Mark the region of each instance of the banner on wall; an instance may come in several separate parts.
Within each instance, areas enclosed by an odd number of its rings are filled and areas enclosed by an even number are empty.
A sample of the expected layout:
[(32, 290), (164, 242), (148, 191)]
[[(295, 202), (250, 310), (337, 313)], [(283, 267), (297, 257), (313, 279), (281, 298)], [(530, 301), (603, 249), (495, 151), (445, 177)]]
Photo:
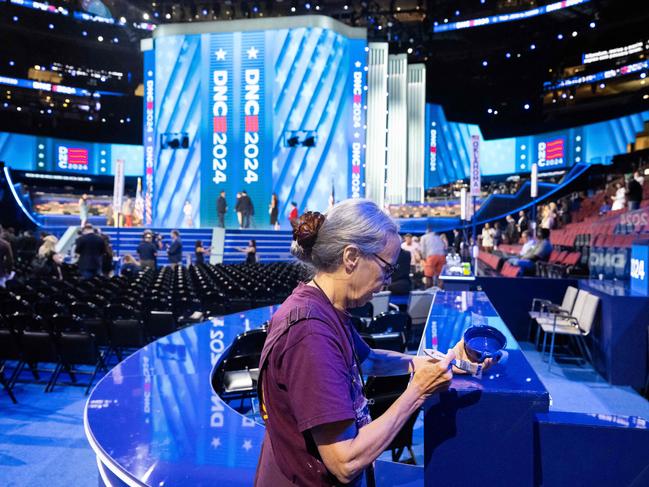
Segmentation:
[(144, 205), (143, 224), (146, 226), (151, 226), (153, 222), (154, 171), (155, 169), (155, 108), (155, 56), (153, 50), (148, 50), (143, 52), (144, 64), (144, 95), (143, 99), (144, 107), (144, 125), (143, 138), (144, 160)]
[(471, 138), (471, 159), (470, 182), (470, 195), (478, 198), (481, 194), (481, 185), (480, 162), (480, 137), (474, 134)]
[(124, 162), (125, 161), (121, 160), (116, 161), (114, 179), (114, 186), (113, 201), (112, 206), (114, 215), (121, 213), (122, 201), (123, 203), (124, 187), (125, 178), (124, 171)]

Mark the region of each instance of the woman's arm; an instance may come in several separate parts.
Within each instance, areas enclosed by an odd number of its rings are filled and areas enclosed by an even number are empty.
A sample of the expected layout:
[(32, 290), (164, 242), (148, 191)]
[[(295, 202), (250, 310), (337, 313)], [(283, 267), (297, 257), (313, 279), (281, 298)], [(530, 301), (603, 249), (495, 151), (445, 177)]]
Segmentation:
[(348, 483), (354, 479), (384, 451), (411, 415), (419, 409), (429, 395), (447, 387), (452, 377), (449, 366), (454, 357), (453, 352), (449, 352), (448, 356), (442, 361), (435, 363), (429, 360), (417, 370), (406, 390), (390, 407), (384, 414), (358, 431), (353, 420), (327, 424), (315, 427), (311, 431), (319, 452), (326, 467), (341, 483)]

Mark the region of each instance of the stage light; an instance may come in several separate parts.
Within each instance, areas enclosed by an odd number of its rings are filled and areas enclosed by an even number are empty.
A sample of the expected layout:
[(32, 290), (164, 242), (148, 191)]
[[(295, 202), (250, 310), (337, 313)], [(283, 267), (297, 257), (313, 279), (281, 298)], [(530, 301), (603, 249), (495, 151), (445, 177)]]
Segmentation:
[(9, 63), (10, 66), (14, 66), (15, 64), (16, 63), (12, 60), (10, 60)]
[(604, 89), (606, 87), (605, 83), (600, 83), (599, 87), (600, 89)]
[(491, 114), (493, 113), (493, 109), (492, 108), (488, 108), (487, 111), (490, 115)]
[(499, 114), (498, 113), (497, 109), (496, 111), (495, 109), (493, 113), (495, 114), (493, 115), (495, 115)]
[(50, 23), (48, 26), (49, 29), (52, 30), (54, 29), (54, 25)]
[(18, 16), (13, 16), (13, 20), (14, 22), (18, 22), (19, 19)]
[(413, 49), (409, 47), (407, 50), (408, 55), (409, 54), (412, 54), (413, 50)]
[(315, 9), (318, 10), (320, 10), (320, 6), (318, 5), (316, 5)]
[(645, 94), (644, 96), (643, 94), (643, 99), (645, 100), (649, 99), (649, 94)]
[(311, 4), (310, 3), (307, 3), (306, 2), (305, 7), (308, 11), (311, 7)]
[(171, 19), (171, 14), (169, 13), (168, 12), (165, 16), (166, 19)]
[(562, 34), (558, 34), (557, 37), (558, 40), (562, 40), (563, 39), (563, 35)]
[(344, 10), (348, 10), (348, 5), (344, 5), (343, 8)]
[(291, 7), (291, 12), (293, 12), (293, 14), (296, 10), (296, 8), (295, 7)]
[(573, 31), (572, 33), (572, 37), (577, 37), (578, 34), (577, 31)]
[(103, 42), (104, 39), (103, 36), (98, 36), (97, 39), (99, 42)]
[(484, 67), (488, 66), (488, 61), (484, 60), (482, 63), (482, 67), (483, 65)]
[(526, 103), (526, 105), (525, 103), (523, 107), (525, 110), (529, 110), (530, 106), (530, 105)]
[(116, 36), (113, 40), (114, 43), (119, 43), (119, 40)]
[(458, 10), (456, 10), (455, 13), (456, 16), (459, 16), (460, 15), (460, 11)]
[(149, 14), (145, 12), (142, 16), (144, 20), (149, 20), (150, 17)]
[(642, 74), (641, 72), (640, 78), (642, 79), (646, 78), (647, 75), (644, 71)]
[(448, 23), (448, 18), (445, 18), (444, 21), (444, 23)]
[(382, 26), (380, 25), (378, 25), (377, 28), (378, 30), (382, 30)]
[(82, 31), (82, 34), (84, 37), (88, 35), (87, 31)]
[(536, 47), (535, 44), (531, 44), (530, 46), (530, 50), (535, 50)]
[(120, 20), (119, 20), (121, 24), (125, 24), (126, 22), (126, 18), (122, 16), (121, 18), (120, 16)]
[(22, 109), (19, 105), (16, 109), (18, 109), (16, 110), (20, 112)]
[(505, 56), (507, 59), (511, 58), (511, 53), (507, 52), (505, 55)]
[(594, 28), (596, 27), (596, 23), (593, 21), (594, 22), (590, 22), (589, 26), (590, 28)]

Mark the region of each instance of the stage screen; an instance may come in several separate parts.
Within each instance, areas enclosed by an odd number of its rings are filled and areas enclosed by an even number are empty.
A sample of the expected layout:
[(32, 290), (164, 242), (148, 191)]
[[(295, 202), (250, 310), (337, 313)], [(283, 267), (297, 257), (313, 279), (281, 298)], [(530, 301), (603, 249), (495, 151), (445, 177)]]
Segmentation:
[(114, 174), (114, 168), (117, 160), (123, 160), (125, 165), (125, 176), (142, 176), (143, 172), (142, 160), (143, 156), (142, 146), (134, 145), (98, 143), (0, 132), (0, 160), (5, 162), (11, 168), (19, 170), (65, 172), (73, 174), (108, 175)]
[(547, 171), (567, 168), (577, 163), (598, 164), (610, 164), (614, 155), (626, 152), (628, 144), (635, 141), (636, 134), (642, 131), (645, 121), (649, 121), (649, 111), (593, 124), (581, 126), (555, 132), (551, 132), (522, 137), (485, 140), (477, 125), (453, 122), (448, 121), (441, 106), (427, 103), (426, 110), (426, 188), (445, 184), (469, 177), (471, 135), (480, 136), (480, 158), (481, 174), (487, 176), (521, 173), (530, 173), (532, 163), (537, 163), (540, 171)]
[[(279, 28), (283, 20), (238, 22), (241, 27), (252, 26), (257, 30), (167, 35), (185, 26), (157, 30), (152, 51), (145, 52), (145, 153), (149, 155), (145, 191), (151, 195), (152, 224), (173, 228), (184, 221), (183, 206), (187, 200), (191, 203), (194, 221), (205, 227), (217, 225), (216, 201), (221, 190), (225, 190), (228, 207), (225, 225), (236, 228), (235, 194), (245, 190), (254, 202), (253, 228), (269, 227), (268, 207), (273, 192), (279, 197), (279, 219), (284, 228), (288, 227), (287, 215), (291, 201), (297, 201), (300, 213), (306, 209), (326, 210), (332, 191), (337, 199), (362, 195), (363, 165), (366, 42), (365, 38), (351, 38), (325, 26), (337, 24), (329, 18), (324, 27), (317, 27), (319, 17), (296, 17), (289, 28)], [(299, 27), (301, 19), (310, 19), (309, 26)], [(179, 140), (170, 147), (168, 140)], [(225, 23), (213, 23), (214, 29)]]

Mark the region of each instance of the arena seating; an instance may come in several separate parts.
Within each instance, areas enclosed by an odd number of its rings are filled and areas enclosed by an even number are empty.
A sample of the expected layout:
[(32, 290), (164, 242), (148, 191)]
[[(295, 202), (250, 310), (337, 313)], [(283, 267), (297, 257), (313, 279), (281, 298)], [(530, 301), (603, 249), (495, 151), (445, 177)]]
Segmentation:
[[(97, 374), (116, 359), (121, 360), (127, 353), (183, 326), (213, 316), (279, 303), (285, 299), (298, 282), (307, 279), (308, 269), (298, 264), (274, 263), (272, 264), (202, 265), (186, 267), (166, 267), (156, 270), (149, 269), (132, 278), (120, 277), (97, 277), (84, 281), (79, 279), (71, 266), (67, 266), (64, 280), (31, 278), (24, 274), (8, 282), (7, 289), (0, 288), (0, 369), (7, 373), (5, 382), (9, 391), (18, 380), (32, 380), (40, 382), (41, 372), (47, 372), (46, 392), (51, 391), (58, 382), (61, 372), (66, 371), (74, 384), (78, 373), (87, 373), (91, 375), (86, 391), (91, 387)], [(31, 373), (31, 378), (21, 373), (26, 367)]]

